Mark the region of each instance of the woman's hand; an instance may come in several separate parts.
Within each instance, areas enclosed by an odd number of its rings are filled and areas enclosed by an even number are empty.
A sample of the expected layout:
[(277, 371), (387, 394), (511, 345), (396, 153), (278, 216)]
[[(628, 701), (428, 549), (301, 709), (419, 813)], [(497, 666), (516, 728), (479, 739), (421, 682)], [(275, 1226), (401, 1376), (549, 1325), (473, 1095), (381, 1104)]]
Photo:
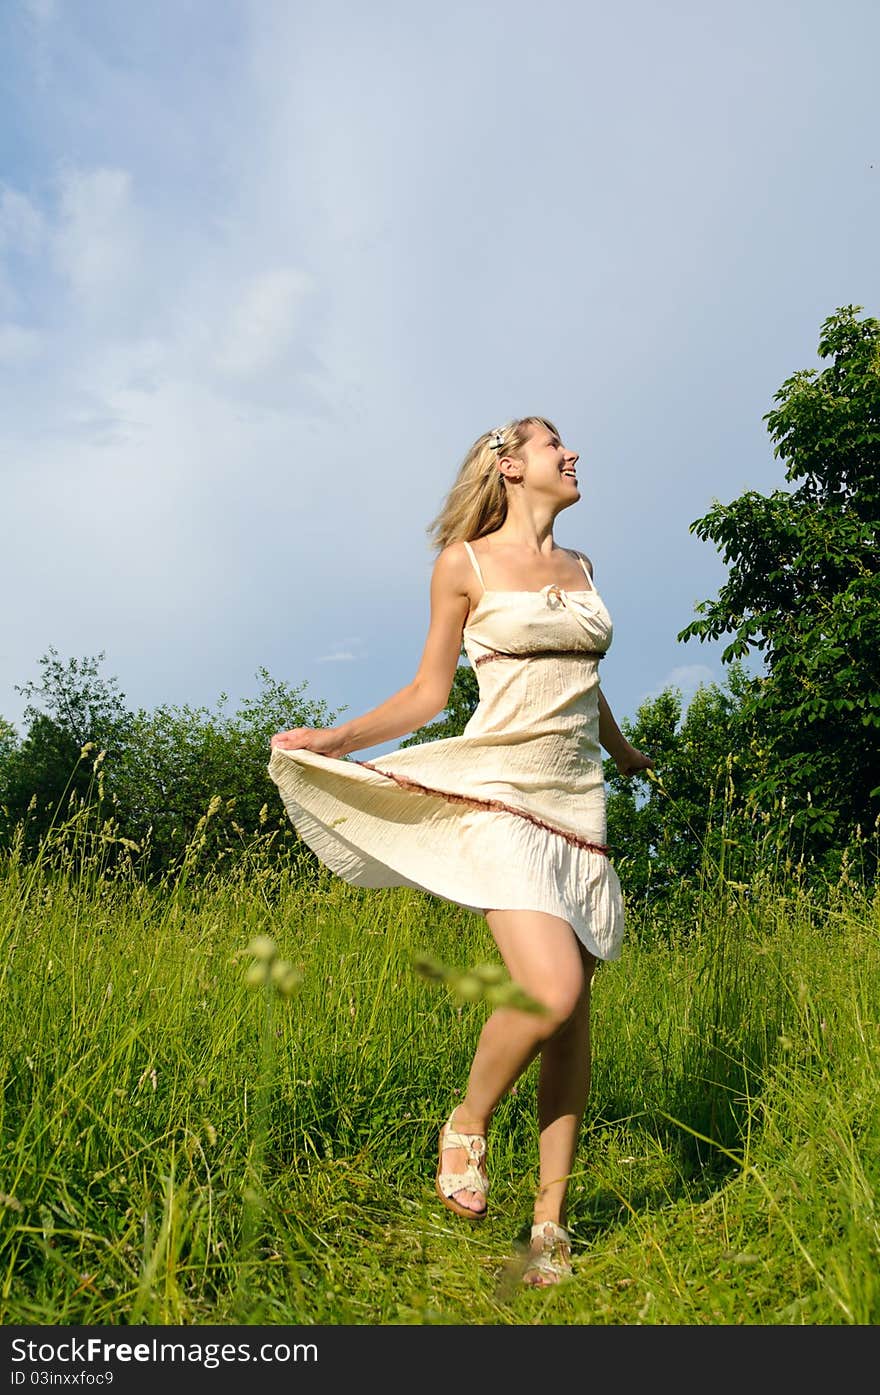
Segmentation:
[(654, 763), (651, 758), (628, 743), (615, 762), (618, 772), (625, 777), (630, 777), (643, 770), (654, 768)]
[(274, 749), (289, 750), (304, 749), (330, 757), (339, 757), (347, 753), (348, 748), (343, 734), (336, 728), (319, 728), (300, 727), (286, 731), (277, 733), (272, 736), (270, 745)]

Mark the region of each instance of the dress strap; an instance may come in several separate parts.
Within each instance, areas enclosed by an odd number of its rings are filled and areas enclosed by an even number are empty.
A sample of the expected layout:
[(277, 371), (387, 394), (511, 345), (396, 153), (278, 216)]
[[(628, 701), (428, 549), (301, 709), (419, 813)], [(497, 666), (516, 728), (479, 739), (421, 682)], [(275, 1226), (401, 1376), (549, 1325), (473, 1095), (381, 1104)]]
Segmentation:
[(589, 583), (589, 586), (591, 590), (595, 589), (593, 581), (585, 562), (580, 553), (576, 554)]
[(464, 544), (481, 585), (484, 591), (486, 590), (485, 583), (480, 568), (473, 550), (469, 542), (464, 539)]

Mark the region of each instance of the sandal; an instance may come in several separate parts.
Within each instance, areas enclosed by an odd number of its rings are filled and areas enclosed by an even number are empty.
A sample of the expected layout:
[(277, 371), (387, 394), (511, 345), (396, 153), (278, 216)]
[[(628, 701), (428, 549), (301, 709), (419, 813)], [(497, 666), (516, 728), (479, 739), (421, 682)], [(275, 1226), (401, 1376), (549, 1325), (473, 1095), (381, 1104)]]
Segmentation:
[(572, 1276), (570, 1237), (565, 1229), (556, 1223), (550, 1220), (531, 1226), (530, 1251), (521, 1279), (527, 1286), (544, 1287), (559, 1283)]
[[(484, 1165), (486, 1153), (486, 1137), (481, 1134), (465, 1134), (452, 1129), (451, 1121), (455, 1111), (455, 1107), (440, 1131), (438, 1165), (435, 1183), (437, 1193), (444, 1205), (458, 1215), (474, 1220), (483, 1219), (487, 1213), (486, 1204), (480, 1211), (463, 1206), (454, 1199), (454, 1193), (465, 1190), (472, 1191), (482, 1196), (485, 1202), (489, 1189), (489, 1182)], [(444, 1150), (456, 1147), (465, 1150), (467, 1157), (467, 1167), (463, 1173), (441, 1172)]]

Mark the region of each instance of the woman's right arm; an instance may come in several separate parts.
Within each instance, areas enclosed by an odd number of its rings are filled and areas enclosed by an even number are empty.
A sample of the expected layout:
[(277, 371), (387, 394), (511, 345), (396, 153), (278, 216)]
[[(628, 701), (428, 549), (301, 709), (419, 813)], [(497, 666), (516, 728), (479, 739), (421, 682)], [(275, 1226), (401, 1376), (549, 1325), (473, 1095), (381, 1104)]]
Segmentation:
[(439, 555), (433, 569), (430, 592), (431, 619), (422, 657), (413, 680), (374, 709), (337, 727), (325, 728), (301, 727), (277, 734), (271, 738), (271, 747), (290, 750), (302, 748), (333, 757), (338, 757), (406, 735), (436, 717), (446, 707), (461, 649), (463, 628), (470, 606), (469, 588), (472, 571), (462, 543), (452, 543)]

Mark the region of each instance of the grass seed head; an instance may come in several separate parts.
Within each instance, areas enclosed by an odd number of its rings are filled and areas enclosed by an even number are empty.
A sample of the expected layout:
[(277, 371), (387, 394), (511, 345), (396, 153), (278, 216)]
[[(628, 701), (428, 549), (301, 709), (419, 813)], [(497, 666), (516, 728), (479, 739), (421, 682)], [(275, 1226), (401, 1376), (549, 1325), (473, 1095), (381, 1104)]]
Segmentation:
[(430, 982), (445, 982), (447, 974), (445, 966), (439, 961), (429, 956), (423, 954), (413, 955), (412, 963), (415, 970), (420, 976)]
[(483, 963), (474, 967), (471, 971), (482, 983), (488, 986), (504, 984), (507, 979), (506, 970), (498, 963)]
[(268, 935), (260, 934), (252, 938), (247, 947), (246, 952), (252, 955), (258, 960), (265, 962), (269, 962), (277, 956), (277, 947), (274, 942)]
[(506, 1006), (543, 1015), (548, 1010), (511, 979), (502, 965), (495, 963), (483, 963), (466, 970), (455, 969), (426, 954), (417, 954), (412, 957), (413, 968), (421, 977), (432, 983), (444, 983), (458, 1003), (482, 1001), (493, 1007)]
[(302, 978), (301, 972), (288, 962), (281, 960), (276, 960), (272, 963), (270, 974), (272, 980), (281, 994), (286, 997), (292, 996), (301, 984)]
[(472, 973), (465, 972), (450, 978), (450, 986), (456, 997), (468, 1001), (477, 1001), (484, 997), (485, 988), (478, 977)]

